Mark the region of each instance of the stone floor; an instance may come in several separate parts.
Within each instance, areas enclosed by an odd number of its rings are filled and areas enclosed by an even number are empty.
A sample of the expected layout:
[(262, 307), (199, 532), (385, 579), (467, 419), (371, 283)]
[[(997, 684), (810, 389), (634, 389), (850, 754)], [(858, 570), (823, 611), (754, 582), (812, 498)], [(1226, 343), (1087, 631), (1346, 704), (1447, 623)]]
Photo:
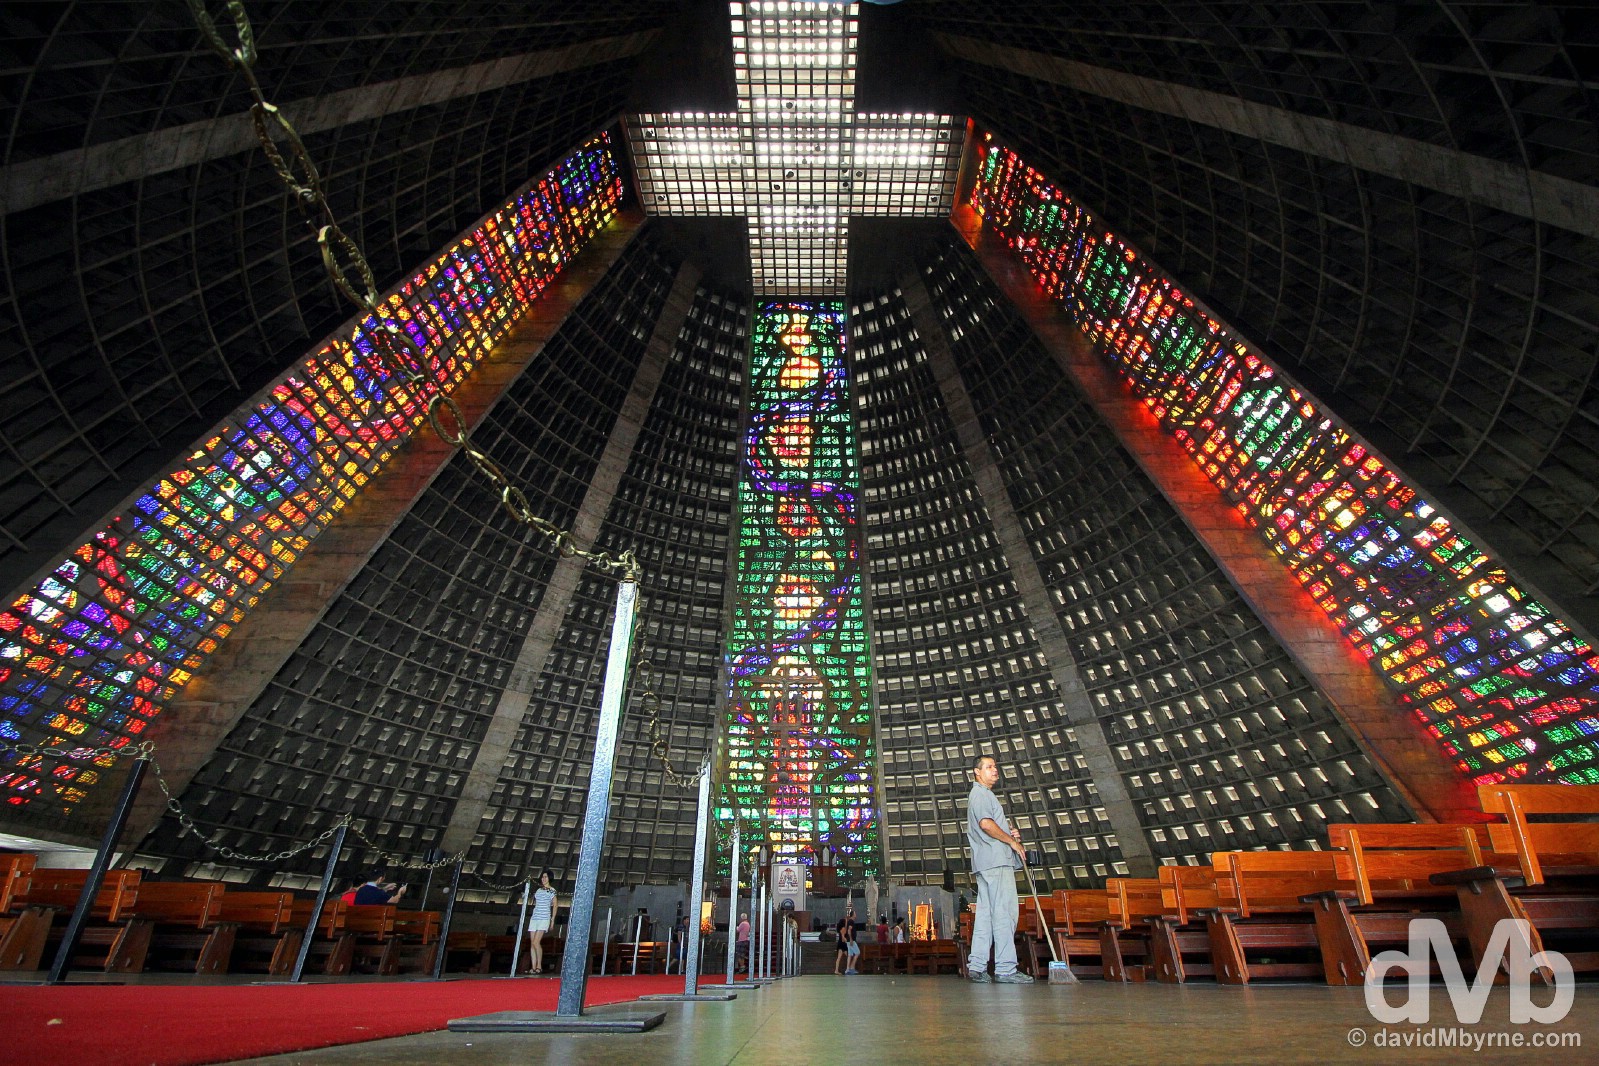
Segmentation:
[[(974, 986), (954, 978), (796, 977), (741, 996), (733, 1003), (651, 1004), (667, 1013), (662, 1026), (640, 1035), (492, 1035), (440, 1032), (254, 1060), (256, 1066), (391, 1064), (395, 1066), (522, 1066), (529, 1063), (589, 1064), (829, 1066), (834, 1063), (917, 1064), (1053, 1063), (1157, 1065), (1161, 1063), (1441, 1063), (1544, 1062), (1558, 1065), (1599, 1061), (1599, 984), (1578, 985), (1574, 1005), (1563, 1023), (1510, 1025), (1509, 996), (1496, 988), (1479, 1023), (1462, 1027), (1442, 990), (1433, 993), (1429, 1026), (1381, 1025), (1367, 1012), (1361, 988), (1332, 988), (1321, 985), (1263, 985), (1244, 988), (1207, 984)], [(1381, 1047), (1389, 1037), (1439, 1039), (1432, 1027), (1490, 1043), (1477, 1051), (1450, 1046)], [(1501, 1035), (1580, 1040), (1580, 1046), (1493, 1047)], [(1403, 985), (1388, 988), (1390, 1002), (1401, 1001)], [(642, 1003), (594, 1011), (640, 1009)]]

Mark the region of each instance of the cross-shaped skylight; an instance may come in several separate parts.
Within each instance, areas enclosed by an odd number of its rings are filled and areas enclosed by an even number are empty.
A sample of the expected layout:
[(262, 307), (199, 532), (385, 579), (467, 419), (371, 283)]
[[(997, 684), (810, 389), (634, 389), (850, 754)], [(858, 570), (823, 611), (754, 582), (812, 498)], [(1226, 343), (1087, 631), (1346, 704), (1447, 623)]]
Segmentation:
[(927, 114), (857, 114), (854, 101), (858, 30), (858, 4), (820, 0), (752, 0), (730, 3), (738, 110), (733, 113), (648, 113), (629, 116), (627, 131), (644, 207), (651, 214), (686, 216), (744, 216), (748, 221), (754, 291), (756, 298), (845, 295), (849, 216), (946, 217), (952, 208), (964, 128), (956, 117)]

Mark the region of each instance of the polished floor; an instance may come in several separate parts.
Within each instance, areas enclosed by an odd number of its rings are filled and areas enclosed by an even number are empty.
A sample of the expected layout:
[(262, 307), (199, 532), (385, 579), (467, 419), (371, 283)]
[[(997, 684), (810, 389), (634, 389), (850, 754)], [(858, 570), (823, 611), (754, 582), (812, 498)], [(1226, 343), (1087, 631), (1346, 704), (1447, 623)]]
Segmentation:
[[(916, 1064), (1058, 1063), (1157, 1066), (1161, 1063), (1441, 1063), (1544, 1062), (1552, 1064), (1599, 1062), (1599, 984), (1578, 985), (1572, 1010), (1560, 1024), (1509, 1024), (1509, 993), (1497, 987), (1477, 1025), (1459, 1025), (1445, 992), (1433, 992), (1429, 1026), (1381, 1025), (1367, 1012), (1362, 990), (1314, 985), (1113, 985), (1090, 981), (1076, 986), (973, 986), (954, 978), (829, 977), (792, 978), (725, 1003), (653, 1004), (667, 1013), (663, 1026), (639, 1035), (493, 1035), (440, 1032), (249, 1061), (255, 1066), (369, 1066), (525, 1066), (529, 1063), (728, 1066), (830, 1066), (835, 1063)], [(1495, 1041), (1520, 1033), (1525, 1045), (1555, 1035), (1565, 1046), (1494, 1047)], [(1484, 1043), (1480, 1051), (1436, 1044), (1437, 1040), (1463, 1038)], [(1386, 1047), (1388, 1039), (1434, 1040), (1435, 1046)], [(1405, 991), (1398, 985), (1388, 988), (1388, 998), (1397, 1005)]]

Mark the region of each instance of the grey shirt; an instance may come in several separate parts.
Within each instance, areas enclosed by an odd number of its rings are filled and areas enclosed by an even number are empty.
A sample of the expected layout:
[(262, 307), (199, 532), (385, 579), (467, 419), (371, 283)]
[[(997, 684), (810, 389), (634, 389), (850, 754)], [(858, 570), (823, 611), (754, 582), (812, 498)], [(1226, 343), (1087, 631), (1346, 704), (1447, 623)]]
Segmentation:
[(992, 819), (1001, 830), (1008, 834), (1010, 827), (998, 799), (991, 790), (975, 783), (968, 797), (968, 839), (972, 854), (973, 868), (977, 872), (998, 868), (1021, 869), (1021, 860), (1008, 845), (989, 836), (981, 827), (982, 819)]

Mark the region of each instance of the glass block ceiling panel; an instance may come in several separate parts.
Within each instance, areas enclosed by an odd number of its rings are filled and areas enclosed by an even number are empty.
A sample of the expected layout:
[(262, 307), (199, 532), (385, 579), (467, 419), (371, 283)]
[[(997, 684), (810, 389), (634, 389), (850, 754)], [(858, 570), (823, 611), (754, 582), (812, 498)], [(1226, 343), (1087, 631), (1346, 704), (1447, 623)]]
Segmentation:
[(944, 217), (951, 210), (964, 130), (958, 118), (931, 114), (856, 114), (854, 102), (858, 25), (857, 3), (760, 0), (730, 4), (738, 109), (732, 113), (640, 113), (628, 118), (628, 135), (645, 209), (657, 215), (742, 216), (748, 220), (755, 297), (836, 296), (845, 293), (849, 216)]

